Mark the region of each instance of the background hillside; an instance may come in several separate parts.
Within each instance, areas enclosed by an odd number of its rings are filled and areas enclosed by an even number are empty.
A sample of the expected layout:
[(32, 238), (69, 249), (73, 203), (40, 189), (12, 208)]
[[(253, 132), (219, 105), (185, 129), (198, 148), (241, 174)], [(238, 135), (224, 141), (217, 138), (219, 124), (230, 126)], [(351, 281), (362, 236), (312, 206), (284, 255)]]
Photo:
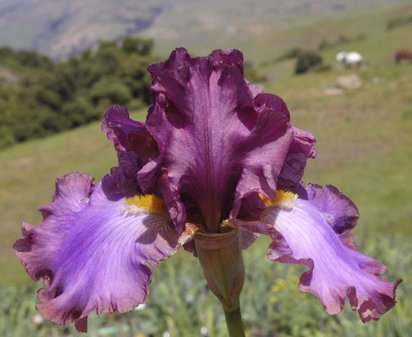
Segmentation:
[[(5, 44), (19, 48), (33, 48), (53, 57), (59, 58), (75, 54), (85, 49), (95, 46), (99, 40), (107, 40), (120, 39), (127, 35), (140, 34), (153, 38), (160, 43), (169, 42), (178, 43), (182, 35), (189, 34), (222, 32), (230, 38), (237, 32), (250, 38), (266, 32), (275, 32), (285, 28), (319, 20), (339, 14), (388, 4), (387, 0), (318, 0), (314, 1), (300, 0), (293, 1), (285, 0), (276, 1), (270, 0), (205, 0), (176, 0), (172, 1), (154, 0), (137, 1), (123, 0), (98, 1), (64, 0), (59, 1), (49, 0), (1, 0), (0, 5), (0, 45)], [(406, 2), (404, 0), (391, 0), (390, 5)]]

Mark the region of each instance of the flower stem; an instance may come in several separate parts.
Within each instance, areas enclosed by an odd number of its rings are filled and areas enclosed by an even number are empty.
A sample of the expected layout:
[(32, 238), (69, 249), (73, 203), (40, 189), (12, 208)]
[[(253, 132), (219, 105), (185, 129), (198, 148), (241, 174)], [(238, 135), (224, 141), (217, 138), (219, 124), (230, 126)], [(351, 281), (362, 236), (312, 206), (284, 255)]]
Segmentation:
[(226, 322), (230, 337), (245, 337), (242, 318), (241, 315), (240, 308), (238, 308), (234, 310), (229, 312), (225, 311), (225, 314)]

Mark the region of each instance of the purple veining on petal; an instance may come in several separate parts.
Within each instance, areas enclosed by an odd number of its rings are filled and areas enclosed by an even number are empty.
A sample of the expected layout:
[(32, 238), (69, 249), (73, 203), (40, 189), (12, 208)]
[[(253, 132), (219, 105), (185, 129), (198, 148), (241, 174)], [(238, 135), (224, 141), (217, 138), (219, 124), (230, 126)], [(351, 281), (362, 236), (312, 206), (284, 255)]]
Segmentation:
[(173, 188), (172, 184), (169, 183), (169, 177), (167, 169), (163, 169), (161, 175), (160, 181), (162, 193), (168, 212), (170, 216), (174, 220), (177, 225), (176, 229), (180, 234), (183, 230), (185, 225), (186, 213), (186, 209), (184, 205), (179, 198), (179, 191)]
[[(169, 185), (163, 189), (180, 193), (172, 199), (174, 203), (179, 202), (176, 197), (187, 207), (191, 208), (191, 213), (196, 209), (211, 230), (215, 230), (221, 220), (228, 217), (230, 212), (236, 216), (241, 206), (241, 200), (253, 192), (262, 192), (270, 195), (276, 186), (276, 182), (292, 138), (292, 133), (289, 121), (289, 114), (285, 104), (280, 98), (267, 94), (253, 96), (243, 75), (242, 54), (234, 49), (226, 52), (215, 51), (207, 57), (191, 58), (184, 49), (177, 49), (171, 55), (168, 61), (148, 67), (153, 79), (151, 90), (154, 102), (150, 109), (146, 124), (147, 129), (157, 142), (162, 158), (162, 166), (167, 168), (168, 178), (162, 180)], [(172, 217), (178, 228), (182, 226), (183, 217)], [(139, 182), (145, 175), (139, 173)]]
[(315, 145), (316, 141), (314, 137), (310, 132), (294, 127), (293, 128), (293, 140), (291, 144), (283, 167), (279, 177), (279, 186), (278, 188), (286, 190), (294, 190), (300, 182), (303, 176), (306, 163), (308, 158), (313, 158), (316, 156)]
[(114, 201), (110, 201), (102, 190), (102, 183), (93, 189), (92, 178), (85, 174), (76, 173), (67, 175), (57, 181), (55, 198), (50, 204), (42, 208), (44, 219), (40, 226), (23, 225), (23, 238), (16, 241), (14, 248), (18, 257), (32, 278), (45, 280), (45, 287), (39, 291), (40, 303), (37, 308), (46, 318), (61, 324), (77, 321), (76, 326), (85, 330), (85, 317), (95, 309), (98, 313), (115, 311), (122, 312), (131, 310), (146, 300), (152, 270), (158, 263), (176, 252), (181, 243), (181, 238), (169, 224), (166, 214), (151, 214), (126, 207), (125, 198)]
[(304, 264), (309, 269), (301, 275), (299, 288), (303, 291), (312, 293), (320, 299), (329, 314), (335, 314), (341, 311), (346, 298), (348, 298), (353, 310), (357, 310), (363, 322), (380, 319), (378, 318), (395, 305), (395, 292), (399, 281), (394, 284), (377, 276), (385, 271), (385, 267), (378, 261), (345, 246), (340, 237), (325, 219), (324, 214), (309, 201), (298, 199), (294, 209), (270, 208), (263, 213), (261, 221), (243, 222), (239, 220), (235, 222), (239, 227), (253, 232), (269, 235), (273, 241), (269, 248), (268, 258), (272, 260), (285, 263)]

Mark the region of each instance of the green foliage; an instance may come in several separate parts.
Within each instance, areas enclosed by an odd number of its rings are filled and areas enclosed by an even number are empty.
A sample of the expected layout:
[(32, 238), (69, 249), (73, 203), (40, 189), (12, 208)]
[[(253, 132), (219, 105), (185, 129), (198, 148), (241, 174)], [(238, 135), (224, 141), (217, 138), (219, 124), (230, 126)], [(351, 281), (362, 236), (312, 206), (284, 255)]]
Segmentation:
[(2, 123), (0, 135), (0, 148), (4, 147), (13, 143), (54, 133), (82, 125), (101, 118), (104, 112), (110, 104), (121, 104), (125, 105), (131, 103), (134, 108), (141, 106), (149, 101), (149, 95), (150, 77), (146, 70), (148, 64), (154, 61), (151, 55), (153, 47), (153, 41), (136, 37), (128, 37), (120, 44), (113, 41), (102, 41), (95, 51), (87, 50), (80, 55), (58, 63), (54, 63), (46, 57), (34, 51), (17, 51), (7, 47), (0, 47), (0, 63), (17, 69), (21, 68), (34, 70), (29, 73), (21, 75), (18, 82), (0, 85), (0, 119)]
[(122, 45), (122, 49), (127, 53), (136, 53), (142, 56), (145, 56), (150, 55), (153, 49), (153, 40), (149, 39), (146, 39), (138, 37), (127, 37), (123, 39)]
[(412, 109), (406, 109), (401, 112), (401, 118), (405, 120), (412, 120)]
[(299, 47), (294, 47), (289, 49), (282, 54), (277, 58), (276, 57), (275, 62), (280, 62), (292, 59), (296, 59), (295, 74), (302, 74), (307, 72), (311, 70), (314, 71), (326, 71), (330, 70), (330, 66), (323, 64), (322, 56), (315, 51), (309, 50)]
[(305, 49), (300, 47), (294, 47), (290, 49), (289, 49), (279, 56), (275, 61), (278, 62), (284, 61), (286, 60), (298, 58), (301, 54), (305, 53)]
[(119, 76), (122, 80), (128, 87), (130, 91), (132, 97), (146, 103), (150, 102), (149, 89), (151, 82), (151, 77), (147, 70), (146, 71), (147, 63), (146, 58), (139, 57), (139, 54), (131, 54), (124, 62), (124, 66), (119, 69)]
[(295, 69), (295, 74), (302, 74), (321, 66), (323, 61), (322, 57), (317, 53), (314, 51), (306, 50), (308, 51), (303, 51), (298, 55), (296, 64)]
[[(300, 292), (297, 287), (299, 275), (304, 271), (302, 267), (270, 262), (266, 259), (265, 252), (268, 241), (259, 241), (245, 252), (246, 279), (241, 300), (242, 311), (247, 336), (264, 337), (270, 336), (285, 337), (329, 337), (333, 336), (346, 337), (407, 337), (412, 327), (412, 298), (408, 295), (412, 290), (410, 283), (401, 284), (398, 289), (398, 304), (378, 321), (363, 324), (356, 313), (350, 310), (350, 306), (346, 305), (343, 312), (335, 316), (330, 316), (325, 313), (321, 304), (313, 295)], [(105, 336), (147, 336), (162, 337), (166, 331), (172, 336), (187, 337), (201, 337), (201, 328), (207, 329), (207, 337), (226, 337), (227, 333), (222, 309), (218, 301), (207, 288), (201, 268), (194, 257), (184, 252), (161, 264), (154, 274), (149, 299), (145, 307), (127, 314), (108, 314), (100, 316), (92, 314), (89, 319), (90, 323), (89, 336), (107, 335)], [(75, 334), (73, 327), (61, 327), (45, 321), (39, 324), (34, 324), (39, 318), (35, 310), (35, 290), (31, 287), (1, 287), (0, 294), (2, 301), (0, 305), (0, 335), (5, 337), (36, 336), (66, 336)], [(401, 276), (407, 281), (412, 277), (412, 248), (407, 239), (382, 238), (375, 240), (369, 240), (360, 244), (361, 250), (385, 262), (389, 267), (390, 272), (387, 278), (393, 280)]]
[(245, 78), (252, 83), (261, 83), (266, 81), (266, 77), (260, 73), (259, 72), (253, 65), (253, 63), (246, 61), (244, 64), (244, 70)]
[(93, 86), (90, 90), (89, 95), (93, 105), (98, 106), (105, 101), (112, 102), (116, 102), (117, 104), (126, 105), (130, 100), (132, 96), (128, 87), (124, 84), (116, 81), (116, 78), (110, 77), (105, 77), (98, 81)]
[[(127, 37), (119, 43), (112, 41), (102, 41), (95, 51), (87, 50), (79, 55), (58, 63), (54, 63), (44, 56), (32, 51), (16, 51), (8, 47), (0, 48), (0, 63), (12, 59), (22, 67), (29, 67), (38, 71), (22, 75), (17, 83), (0, 86), (0, 119), (4, 121), (0, 130), (7, 130), (0, 133), (0, 148), (14, 143), (55, 133), (82, 125), (101, 118), (104, 112), (110, 104), (117, 104), (126, 105), (133, 109), (138, 109), (150, 102), (149, 88), (151, 83), (151, 78), (146, 69), (149, 63), (156, 61), (151, 55), (154, 41), (137, 37)], [(262, 82), (266, 79), (250, 63), (245, 62), (245, 75), (250, 82)]]
[(391, 30), (405, 25), (412, 24), (412, 15), (408, 15), (410, 16), (400, 16), (390, 20), (391, 21), (388, 21), (386, 26), (387, 30)]
[(17, 51), (15, 55), (17, 61), (22, 65), (28, 67), (35, 68), (50, 69), (53, 67), (53, 63), (47, 56), (39, 54), (38, 52), (31, 50), (20, 50), (22, 51)]
[(6, 46), (0, 46), (0, 64), (8, 65), (13, 68), (19, 68), (17, 69), (26, 68), (48, 70), (52, 69), (54, 64), (51, 59), (46, 56), (41, 54), (36, 51), (32, 50), (15, 50), (10, 47)]

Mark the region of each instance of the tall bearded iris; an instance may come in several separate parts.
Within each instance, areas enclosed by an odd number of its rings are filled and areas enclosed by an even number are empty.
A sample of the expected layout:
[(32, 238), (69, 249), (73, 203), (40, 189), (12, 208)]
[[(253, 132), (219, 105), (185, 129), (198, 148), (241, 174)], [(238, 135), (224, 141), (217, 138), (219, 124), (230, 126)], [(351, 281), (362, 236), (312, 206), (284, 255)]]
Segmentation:
[(45, 285), (39, 292), (38, 310), (48, 319), (61, 324), (74, 322), (79, 330), (85, 331), (87, 315), (95, 309), (98, 313), (131, 310), (146, 301), (152, 271), (158, 263), (172, 255), (183, 246), (199, 259), (209, 286), (222, 303), (231, 336), (243, 336), (239, 307), (239, 296), (243, 285), (244, 269), (241, 251), (253, 243), (256, 236), (263, 234), (273, 239), (267, 254), (270, 260), (308, 266), (300, 279), (299, 288), (318, 297), (330, 315), (340, 312), (346, 298), (363, 321), (376, 320), (395, 304), (395, 285), (378, 277), (385, 269), (381, 263), (356, 251), (352, 245), (350, 232), (358, 218), (357, 207), (333, 186), (304, 185), (301, 181), (307, 158), (315, 157), (314, 138), (309, 132), (291, 126), (289, 112), (285, 103), (277, 96), (265, 93), (244, 79), (242, 54), (235, 50), (213, 52), (207, 57), (191, 58), (184, 49), (176, 49), (167, 61), (149, 66), (152, 77), (151, 95), (153, 100), (145, 123), (133, 121), (125, 108), (111, 105), (101, 126), (117, 150), (119, 165), (96, 184), (88, 174), (72, 173), (57, 180), (53, 201), (40, 209), (44, 221), (38, 226), (23, 224), (23, 237), (14, 244), (17, 255), (29, 274), (36, 280), (43, 279)]

